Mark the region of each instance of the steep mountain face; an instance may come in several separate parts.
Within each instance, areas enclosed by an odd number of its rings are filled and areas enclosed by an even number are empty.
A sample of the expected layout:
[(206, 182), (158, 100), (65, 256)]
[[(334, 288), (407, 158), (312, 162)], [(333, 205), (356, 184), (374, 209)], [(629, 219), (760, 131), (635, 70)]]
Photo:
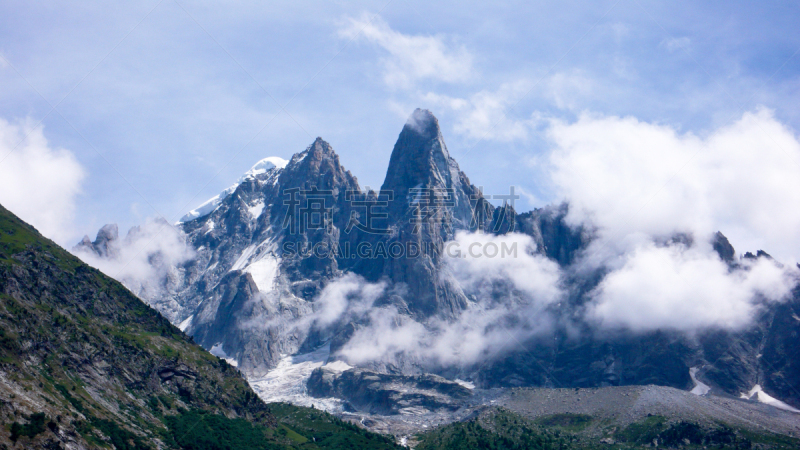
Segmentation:
[[(178, 407), (208, 411), (241, 418), (272, 427), (275, 421), (238, 372), (197, 346), (157, 312), (143, 303), (118, 283), (89, 267), (42, 237), (33, 229), (0, 206), (0, 329), (2, 333), (0, 376), (1, 415), (3, 424), (27, 422), (35, 413), (47, 416), (48, 428), (25, 440), (25, 448), (60, 448), (65, 445), (75, 448), (93, 448), (106, 439), (121, 439), (141, 448), (164, 446), (162, 431), (167, 428), (164, 414), (176, 413)], [(8, 429), (2, 428), (0, 439), (11, 445)]]
[[(437, 120), (429, 111), (417, 109), (403, 128), (393, 150), (386, 176), (380, 194), (387, 198), (385, 209), (386, 221), (375, 221), (372, 230), (358, 230), (358, 240), (370, 243), (370, 249), (402, 249), (409, 253), (409, 249), (421, 249), (418, 257), (404, 255), (398, 258), (373, 257), (360, 261), (353, 266), (353, 271), (372, 281), (385, 279), (396, 285), (404, 287), (407, 293), (401, 309), (406, 309), (415, 317), (423, 319), (434, 316), (454, 318), (467, 306), (468, 300), (460, 287), (451, 279), (439, 276), (443, 247), (459, 231), (475, 230), (484, 226), (486, 221), (491, 220), (493, 207), (486, 202), (480, 190), (473, 186), (448, 152)], [(472, 212), (484, 210), (483, 217)]]
[(317, 397), (336, 397), (345, 400), (350, 408), (356, 411), (363, 411), (373, 414), (387, 415), (404, 414), (422, 414), (430, 411), (443, 410), (456, 411), (461, 405), (457, 402), (471, 396), (470, 390), (462, 385), (435, 375), (409, 376), (384, 374), (358, 369), (350, 369), (343, 371), (330, 370), (325, 367), (315, 369), (309, 378), (308, 385), (311, 394)]
[(321, 244), (330, 249), (337, 245), (339, 233), (346, 225), (339, 208), (344, 205), (347, 192), (359, 191), (358, 180), (341, 166), (338, 157), (328, 143), (318, 138), (311, 146), (288, 161), (246, 178), (210, 214), (182, 224), (189, 243), (199, 256), (185, 268), (186, 275), (180, 301), (185, 309), (185, 328), (198, 342), (222, 356), (230, 357), (247, 373), (259, 375), (274, 366), (281, 354), (293, 354), (299, 350), (307, 338), (307, 330), (293, 326), (295, 321), (313, 312), (312, 300), (327, 281), (341, 274), (335, 258), (318, 258), (312, 250)]
[[(800, 408), (800, 397), (791, 387), (800, 381), (800, 354), (790, 351), (798, 333), (797, 294), (793, 302), (764, 305), (753, 327), (743, 331), (707, 330), (692, 334), (666, 330), (652, 332), (600, 331), (582, 319), (589, 296), (607, 274), (603, 266), (588, 270), (580, 263), (595, 236), (593, 229), (568, 225), (569, 204), (554, 205), (519, 214), (510, 202), (494, 207), (471, 182), (448, 152), (437, 119), (428, 111), (416, 110), (404, 126), (395, 145), (381, 191), (362, 192), (355, 177), (342, 167), (332, 147), (320, 138), (288, 161), (272, 158), (260, 162), (235, 185), (187, 215), (178, 226), (194, 257), (163, 272), (159, 290), (142, 290), (140, 295), (213, 353), (230, 361), (251, 377), (260, 377), (276, 366), (283, 355), (305, 353), (329, 344), (333, 360), (356, 334), (375, 327), (371, 312), (392, 312), (386, 328), (409, 323), (419, 332), (435, 333), (439, 329), (485, 313), (492, 305), (532, 299), (511, 283), (496, 281), (476, 287), (454, 275), (442, 251), (462, 233), (482, 232), (479, 236), (506, 237), (524, 235), (535, 244), (535, 254), (557, 268), (565, 297), (547, 304), (535, 313), (552, 319), (545, 331), (513, 337), (518, 345), (475, 363), (429, 364), (410, 355), (398, 355), (389, 363), (378, 360), (362, 368), (404, 377), (430, 371), (453, 378), (466, 378), (483, 388), (527, 386), (574, 387), (655, 384), (691, 390), (700, 381), (718, 392), (737, 396), (756, 387)], [(119, 241), (114, 227), (106, 226), (93, 243), (86, 239), (75, 248), (105, 258), (115, 258)], [(747, 270), (736, 261), (734, 249), (721, 232), (711, 238), (711, 245), (732, 272)], [(511, 309), (478, 332), (524, 321), (519, 309)], [(693, 236), (675, 235), (665, 245), (696, 246)], [(350, 377), (346, 392), (360, 392), (356, 382), (370, 377)], [(364, 292), (377, 285), (380, 292), (371, 297)], [(340, 392), (332, 388), (320, 392)]]
[(403, 128), (394, 147), (385, 179), (380, 190), (393, 192), (395, 199), (389, 206), (390, 220), (394, 223), (401, 225), (404, 219), (415, 219), (421, 208), (436, 209), (430, 214), (440, 227), (452, 227), (443, 229), (445, 237), (452, 237), (452, 231), (470, 229), (470, 223), (473, 218), (473, 206), (483, 197), (480, 191), (471, 184), (456, 162), (449, 154), (437, 120), (430, 111), (417, 109), (413, 113)]
[(366, 432), (320, 411), (286, 405), (267, 405), (256, 396), (240, 372), (205, 350), (117, 282), (81, 262), (0, 206), (0, 422), (0, 448), (51, 449), (125, 449), (234, 448), (242, 450), (356, 448), (396, 449), (393, 439)]
[(124, 283), (132, 292), (155, 307), (172, 322), (178, 323), (185, 308), (179, 301), (183, 301), (180, 290), (186, 273), (182, 263), (193, 259), (194, 253), (186, 244), (186, 235), (162, 219), (155, 219), (142, 226), (134, 226), (121, 240), (116, 224), (107, 225), (102, 228), (93, 242), (86, 236), (72, 251)]

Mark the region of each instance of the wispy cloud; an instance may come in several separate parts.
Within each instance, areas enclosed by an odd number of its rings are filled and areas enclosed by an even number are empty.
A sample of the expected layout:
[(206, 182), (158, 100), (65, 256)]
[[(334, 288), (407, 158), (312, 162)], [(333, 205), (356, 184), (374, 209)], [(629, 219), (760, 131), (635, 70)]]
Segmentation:
[(388, 54), (382, 58), (384, 80), (391, 88), (413, 88), (419, 81), (430, 80), (452, 83), (461, 82), (469, 79), (473, 72), (473, 56), (462, 46), (449, 42), (442, 36), (407, 35), (393, 29), (380, 17), (373, 18), (365, 13), (359, 17), (346, 19), (339, 30), (340, 36), (347, 39), (365, 40), (379, 46)]
[(503, 84), (498, 90), (482, 90), (466, 98), (460, 98), (429, 92), (422, 97), (422, 102), (448, 111), (454, 114), (455, 120), (453, 131), (473, 139), (484, 139), (508, 142), (515, 140), (525, 140), (529, 135), (530, 130), (536, 123), (535, 118), (520, 119), (511, 110), (512, 106), (529, 90), (530, 83), (523, 81)]
[(677, 51), (690, 49), (691, 45), (691, 39), (687, 37), (680, 37), (678, 38), (672, 37), (665, 39), (661, 41), (660, 46), (672, 53)]
[(181, 307), (174, 299), (176, 295), (171, 290), (180, 278), (178, 266), (196, 256), (194, 250), (187, 244), (185, 234), (161, 219), (150, 218), (143, 225), (132, 228), (124, 238), (110, 241), (108, 255), (101, 257), (87, 248), (77, 247), (72, 251), (83, 261), (120, 281), (135, 294), (146, 301), (163, 300), (161, 313), (166, 315), (170, 320), (174, 320)]

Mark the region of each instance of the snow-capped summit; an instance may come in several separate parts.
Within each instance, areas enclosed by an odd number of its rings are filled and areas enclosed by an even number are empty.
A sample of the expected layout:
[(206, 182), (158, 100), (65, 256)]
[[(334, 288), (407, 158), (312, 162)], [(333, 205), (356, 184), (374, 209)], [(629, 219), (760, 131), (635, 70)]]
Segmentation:
[(245, 181), (266, 173), (272, 171), (276, 172), (281, 170), (290, 162), (280, 157), (268, 157), (259, 161), (238, 180), (237, 183), (224, 190), (219, 194), (211, 198), (196, 208), (190, 211), (180, 219), (179, 224), (188, 222), (207, 215), (214, 211), (222, 202), (226, 198), (233, 193), (240, 184)]
[(245, 173), (240, 181), (247, 178), (256, 176), (265, 173), (270, 170), (277, 168), (278, 169), (283, 169), (287, 165), (289, 161), (282, 158), (273, 156), (265, 158), (256, 163), (250, 170)]

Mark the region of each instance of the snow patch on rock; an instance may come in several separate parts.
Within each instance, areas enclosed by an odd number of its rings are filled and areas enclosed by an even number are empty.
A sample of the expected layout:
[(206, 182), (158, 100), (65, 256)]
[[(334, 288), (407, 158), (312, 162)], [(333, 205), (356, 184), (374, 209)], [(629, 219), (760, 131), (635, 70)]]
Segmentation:
[(323, 367), (328, 370), (341, 373), (352, 368), (353, 367), (343, 361), (334, 361), (324, 365)]
[(180, 219), (179, 224), (188, 222), (207, 215), (214, 211), (222, 202), (222, 201), (233, 193), (239, 185), (238, 183), (224, 190), (219, 194), (209, 199), (196, 208), (190, 211)]
[(454, 382), (468, 389), (472, 390), (476, 389), (474, 383), (459, 379), (455, 379)]
[(250, 214), (254, 219), (258, 218), (261, 214), (265, 206), (265, 205), (263, 201), (259, 201), (254, 205), (248, 208), (248, 210)]
[(273, 290), (279, 271), (280, 259), (269, 256), (266, 256), (246, 266), (248, 267), (244, 271), (250, 273), (253, 280), (257, 286), (260, 292), (265, 293)]
[(231, 365), (238, 368), (238, 363), (235, 359), (228, 356), (224, 350), (221, 343), (217, 343), (212, 346), (212, 348), (208, 351), (213, 355), (223, 359)]
[(705, 395), (709, 393), (711, 389), (711, 387), (705, 384), (698, 380), (696, 376), (699, 369), (698, 367), (693, 367), (689, 369), (691, 379), (694, 383), (694, 387), (690, 392), (696, 395), (701, 396)]
[(250, 258), (253, 254), (257, 247), (257, 245), (253, 244), (244, 249), (239, 257), (233, 265), (230, 270), (232, 271), (237, 270), (242, 270), (246, 265)]
[(179, 324), (178, 327), (182, 332), (185, 332), (189, 325), (190, 325), (194, 315), (193, 315), (191, 316), (190, 316)]
[(749, 392), (741, 394), (740, 398), (748, 400), (753, 400), (773, 406), (780, 409), (797, 413), (800, 413), (800, 410), (797, 409), (765, 393), (760, 385), (756, 384)]
[[(250, 384), (262, 400), (268, 403), (273, 402), (287, 402), (295, 405), (308, 407), (312, 405), (316, 408), (331, 412), (342, 412), (342, 401), (335, 398), (315, 398), (308, 395), (306, 384), (313, 370), (324, 365), (327, 361), (330, 354), (330, 343), (312, 352), (291, 356), (287, 355), (282, 357), (277, 366), (263, 377), (249, 379)], [(330, 364), (338, 368), (348, 366), (344, 363), (334, 362)]]
[(259, 161), (238, 180), (237, 183), (224, 190), (219, 194), (211, 198), (196, 208), (190, 211), (180, 219), (179, 223), (184, 223), (206, 216), (212, 212), (229, 196), (236, 190), (241, 183), (247, 180), (255, 178), (256, 176), (264, 174), (272, 170), (278, 171), (283, 169), (288, 164), (287, 160), (277, 157), (269, 157)]

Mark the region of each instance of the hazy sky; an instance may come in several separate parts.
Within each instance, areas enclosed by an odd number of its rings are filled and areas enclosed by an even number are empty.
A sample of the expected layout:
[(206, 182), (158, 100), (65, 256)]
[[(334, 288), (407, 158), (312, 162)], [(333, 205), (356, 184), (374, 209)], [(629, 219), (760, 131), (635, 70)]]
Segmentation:
[[(704, 170), (683, 172), (701, 177), (725, 162), (725, 152), (713, 142), (748, 113), (763, 114), (751, 127), (753, 143), (745, 150), (773, 144), (782, 152), (793, 152), (800, 123), (800, 4), (796, 2), (662, 2), (627, 0), (481, 3), (398, 0), (375, 2), (214, 2), (180, 1), (47, 3), (5, 0), (0, 8), (0, 200), (62, 244), (71, 244), (109, 222), (118, 222), (123, 230), (154, 215), (173, 221), (228, 186), (257, 161), (270, 155), (288, 158), (321, 136), (331, 144), (363, 186), (380, 187), (393, 145), (409, 113), (416, 107), (430, 108), (439, 119), (450, 151), (474, 184), (484, 186), (488, 193), (506, 193), (509, 185), (519, 186), (525, 194), (518, 209), (525, 210), (559, 199), (568, 190), (551, 179), (553, 148), (568, 149), (573, 131), (585, 142), (595, 141), (585, 133), (604, 132), (629, 123), (648, 124), (643, 135), (673, 139), (687, 160), (694, 158), (694, 138), (715, 151), (715, 159), (702, 159)], [(631, 116), (635, 122), (612, 119)], [(769, 178), (769, 168), (758, 173)]]

